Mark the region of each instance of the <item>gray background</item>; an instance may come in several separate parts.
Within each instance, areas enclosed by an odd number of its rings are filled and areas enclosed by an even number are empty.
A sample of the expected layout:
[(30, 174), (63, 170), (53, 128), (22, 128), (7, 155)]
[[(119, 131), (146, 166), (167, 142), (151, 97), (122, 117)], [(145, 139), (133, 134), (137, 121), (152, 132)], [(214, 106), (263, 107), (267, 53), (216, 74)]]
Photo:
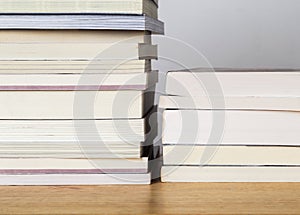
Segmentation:
[[(165, 22), (166, 35), (183, 41), (190, 44), (203, 54), (214, 67), (253, 68), (300, 68), (300, 0), (160, 0), (160, 19)], [(170, 56), (176, 52), (178, 56), (186, 57), (188, 54), (178, 47), (166, 49), (160, 44), (160, 53)], [(158, 65), (162, 71), (170, 69), (164, 62), (160, 61)], [(194, 63), (193, 67), (208, 65), (200, 60)], [(164, 43), (162, 40), (157, 43)]]

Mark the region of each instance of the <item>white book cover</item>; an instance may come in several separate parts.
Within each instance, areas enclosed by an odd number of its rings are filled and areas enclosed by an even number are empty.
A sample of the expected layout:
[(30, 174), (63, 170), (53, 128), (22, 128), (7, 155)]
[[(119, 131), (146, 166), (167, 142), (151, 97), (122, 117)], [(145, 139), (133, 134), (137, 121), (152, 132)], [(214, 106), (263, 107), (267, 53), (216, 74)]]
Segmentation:
[(70, 31), (65, 30), (59, 31), (42, 31), (22, 30), (22, 37), (19, 37), (21, 31), (15, 30), (10, 31), (0, 31), (0, 61), (28, 61), (32, 60), (37, 61), (88, 61), (100, 59), (103, 60), (129, 59), (133, 60), (157, 58), (157, 47), (151, 44), (151, 40), (150, 35), (142, 31), (74, 31), (76, 30)]
[(26, 175), (0, 175), (0, 185), (6, 185), (11, 186), (15, 185), (24, 186), (44, 186), (81, 185), (126, 185), (151, 184), (151, 173), (146, 174), (48, 174)]
[(258, 70), (248, 71), (233, 70), (223, 71), (217, 71), (209, 70), (205, 71), (192, 70), (191, 72), (177, 71), (167, 73), (166, 93), (170, 95), (177, 95), (186, 96), (194, 98), (206, 96), (210, 97), (214, 96), (221, 97), (219, 96), (232, 97), (300, 97), (300, 88), (299, 84), (300, 80), (300, 71), (256, 71)]
[(219, 145), (273, 145), (298, 146), (300, 142), (299, 130), (300, 130), (300, 112), (278, 111), (259, 111), (253, 110), (251, 111), (235, 110), (166, 110), (163, 113), (162, 143), (166, 144)]
[(148, 158), (130, 159), (69, 159), (29, 158), (30, 159), (22, 158), (15, 158), (17, 159), (10, 158), (6, 159), (1, 157), (0, 162), (0, 175), (9, 174), (75, 174), (98, 174), (105, 173), (103, 174), (114, 173), (122, 174), (135, 173), (148, 173)]
[(0, 120), (0, 137), (1, 145), (22, 144), (30, 146), (30, 144), (36, 145), (41, 144), (45, 145), (48, 144), (61, 144), (62, 146), (66, 146), (66, 144), (77, 144), (81, 141), (93, 144), (98, 142), (102, 142), (106, 144), (121, 145), (121, 144), (125, 145), (130, 143), (134, 144), (145, 141), (145, 119), (127, 119), (123, 120)]
[(300, 147), (288, 147), (244, 146), (198, 146), (168, 145), (163, 146), (164, 161), (164, 165), (182, 165), (199, 166), (203, 165), (212, 166), (300, 166)]
[(12, 60), (0, 61), (0, 74), (7, 75), (22, 75), (35, 74), (39, 75), (43, 74), (47, 75), (52, 74), (104, 74), (121, 74), (119, 75), (128, 74), (140, 74), (151, 71), (151, 60), (108, 60), (110, 59), (104, 60), (96, 59), (92, 61), (88, 60), (78, 60), (72, 61), (68, 60), (50, 61), (44, 61), (32, 60), (28, 61), (24, 60), (20, 60), (16, 61)]
[(157, 0), (110, 0), (109, 2), (105, 0), (85, 0), (87, 1), (79, 0), (21, 0), (2, 0), (0, 3), (0, 13), (4, 13), (10, 14), (15, 13), (19, 14), (46, 13), (55, 13), (53, 14), (62, 13), (64, 14), (69, 13), (89, 13), (89, 14), (93, 13), (100, 14), (98, 13), (109, 14), (125, 14), (140, 15), (145, 14), (154, 18), (157, 18), (157, 9), (158, 5)]
[(153, 95), (144, 91), (97, 91), (93, 91), (0, 91), (0, 100), (1, 104), (0, 109), (0, 119), (5, 120), (35, 119), (36, 120), (61, 120), (84, 119), (88, 120), (95, 119), (134, 119), (143, 118), (148, 111), (153, 107)]
[(214, 97), (206, 96), (199, 96), (188, 96), (187, 97), (181, 96), (161, 96), (159, 102), (159, 107), (163, 109), (185, 109), (208, 110), (252, 110), (275, 111), (300, 111), (300, 96), (296, 97), (278, 97), (274, 96), (270, 97), (250, 96), (241, 97), (237, 96)]
[(127, 31), (131, 31), (150, 32), (160, 34), (164, 34), (164, 23), (154, 18), (144, 15), (118, 14), (68, 14), (68, 15), (59, 13), (61, 14), (2, 14), (0, 17), (0, 29), (7, 30), (16, 30), (16, 29), (24, 31), (25, 30), (57, 30), (61, 31), (62, 29), (69, 30), (97, 30), (97, 32), (105, 30), (111, 30), (116, 32), (116, 30)]
[(168, 166), (164, 166), (161, 173), (162, 175), (162, 182), (300, 182), (300, 167), (192, 167), (184, 166), (178, 167)]
[(30, 91), (40, 91), (47, 90), (45, 91), (61, 90), (65, 91), (69, 90), (80, 90), (89, 91), (96, 90), (107, 91), (136, 90), (144, 90), (155, 85), (158, 79), (158, 72), (147, 72), (149, 73), (133, 74), (22, 74), (0, 74), (0, 91), (19, 91), (23, 90)]
[(125, 173), (148, 173), (148, 158), (128, 159), (78, 159), (38, 158), (18, 158), (14, 159), (10, 158), (1, 158), (0, 171), (0, 175), (9, 174), (85, 174), (118, 173), (118, 174)]

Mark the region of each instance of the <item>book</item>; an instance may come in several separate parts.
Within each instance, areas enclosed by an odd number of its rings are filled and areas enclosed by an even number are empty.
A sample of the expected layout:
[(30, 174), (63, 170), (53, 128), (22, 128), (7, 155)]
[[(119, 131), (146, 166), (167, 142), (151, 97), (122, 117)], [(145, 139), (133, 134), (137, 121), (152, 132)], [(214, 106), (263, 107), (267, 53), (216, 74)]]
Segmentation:
[(163, 22), (153, 18), (143, 15), (127, 15), (105, 14), (38, 14), (11, 14), (7, 15), (0, 15), (0, 29), (5, 30), (33, 30), (79, 30), (111, 30), (134, 31), (145, 31), (160, 34), (164, 34), (164, 26)]
[(6, 174), (18, 175), (23, 174), (89, 174), (143, 174), (148, 173), (148, 158), (130, 159), (59, 159), (33, 158), (27, 159), (21, 158), (15, 159), (11, 158), (7, 159), (2, 158), (0, 161), (0, 176)]
[(20, 31), (0, 31), (0, 38), (1, 43), (0, 50), (0, 61), (27, 61), (31, 60), (38, 61), (82, 61), (113, 60), (120, 60), (120, 64), (126, 60), (131, 59), (157, 59), (157, 47), (150, 44), (149, 34), (147, 35), (143, 32), (130, 32), (100, 31), (39, 31), (23, 30), (21, 39), (19, 36)]
[[(298, 134), (300, 127), (300, 116), (299, 112), (287, 111), (264, 111), (250, 110), (246, 111), (240, 110), (165, 110), (163, 113), (163, 129), (162, 142), (165, 144), (182, 144), (193, 145), (197, 144), (202, 145), (266, 145), (289, 146), (299, 146), (300, 138)], [(212, 142), (211, 135), (213, 127), (220, 129), (213, 132), (214, 137), (219, 136), (218, 142)], [(216, 133), (217, 131), (221, 133)]]
[(30, 14), (35, 13), (39, 14), (44, 13), (48, 14), (51, 13), (59, 14), (57, 13), (72, 14), (76, 13), (89, 14), (95, 13), (98, 14), (100, 13), (105, 14), (125, 14), (140, 15), (145, 14), (154, 18), (157, 18), (157, 9), (158, 5), (157, 1), (151, 0), (112, 0), (108, 1), (104, 0), (89, 0), (85, 1), (81, 0), (63, 0), (59, 1), (55, 0), (22, 0), (24, 1), (16, 0), (4, 0), (0, 2), (0, 13), (5, 14), (10, 14), (14, 13), (21, 14)]
[(177, 167), (171, 166), (163, 166), (161, 171), (162, 177), (162, 182), (300, 182), (300, 167), (289, 167), (291, 168), (283, 167), (219, 167), (200, 167), (178, 166)]
[(127, 158), (140, 158), (143, 152), (142, 149), (143, 142), (125, 142), (127, 141), (119, 142), (105, 142), (100, 140), (88, 141), (84, 140), (71, 142), (53, 142), (49, 141), (33, 142), (27, 141), (27, 145), (25, 141), (20, 143), (16, 142), (9, 143), (3, 144), (0, 148), (0, 154), (1, 158), (51, 158), (74, 159), (95, 159), (110, 158), (114, 159)]
[(166, 90), (166, 94), (173, 95), (190, 96), (194, 98), (206, 96), (211, 97), (215, 96), (218, 97), (222, 96), (227, 97), (277, 97), (299, 97), (299, 92), (300, 88), (299, 84), (300, 78), (300, 72), (296, 70), (295, 71), (291, 70), (283, 71), (277, 70), (275, 71), (271, 70), (267, 71), (263, 70), (222, 70), (214, 69), (216, 70), (195, 69), (197, 70), (185, 71), (179, 71), (169, 72), (167, 75)]
[(300, 111), (300, 97), (278, 97), (274, 96), (270, 97), (252, 96), (238, 97), (240, 96), (219, 96), (221, 97), (213, 96), (161, 96), (159, 102), (159, 107), (163, 109), (182, 109), (211, 110), (251, 110), (274, 111)]
[[(1, 50), (8, 54), (0, 56), (0, 74), (6, 75), (21, 74), (115, 74), (142, 73), (151, 72), (151, 58), (156, 57), (156, 46), (151, 46), (151, 40), (148, 33), (138, 32), (127, 32), (103, 31), (99, 32), (93, 31), (30, 31), (0, 31)], [(23, 37), (18, 37), (19, 33), (22, 33)], [(132, 54), (127, 50), (133, 50)]]
[(113, 73), (111, 74), (22, 74), (24, 75), (16, 74), (0, 74), (0, 91), (56, 91), (60, 90), (69, 91), (75, 90), (80, 91), (110, 91), (133, 90), (138, 90), (142, 91), (154, 86), (158, 80), (158, 73), (153, 71), (154, 72), (147, 72), (139, 74), (132, 73), (118, 74)]
[(11, 75), (16, 74), (138, 74), (152, 71), (151, 70), (151, 60), (108, 60), (102, 60), (96, 59), (92, 61), (86, 60), (81, 60), (71, 61), (67, 60), (51, 61), (44, 61), (32, 60), (28, 61), (24, 60), (17, 60), (19, 61), (10, 60), (0, 61), (0, 74), (7, 74)]
[[(19, 120), (23, 119), (34, 120), (62, 120), (83, 119), (87, 120), (96, 119), (134, 119), (143, 118), (152, 107), (154, 100), (154, 95), (152, 90), (148, 90), (151, 92), (136, 90), (128, 90), (124, 91), (0, 91), (0, 100), (2, 105), (0, 107), (0, 120)], [(118, 108), (121, 104), (123, 108)]]
[(104, 147), (100, 150), (99, 147), (91, 147), (87, 148), (86, 144), (82, 144), (78, 146), (73, 148), (69, 147), (64, 148), (58, 147), (45, 147), (44, 148), (45, 144), (40, 144), (39, 146), (29, 147), (24, 147), (20, 148), (19, 146), (1, 147), (0, 150), (0, 154), (1, 158), (49, 158), (72, 159), (110, 159), (108, 158), (115, 159), (125, 159), (140, 158), (142, 154), (141, 149), (141, 143), (134, 148), (124, 149), (125, 148), (115, 149), (110, 146)]
[(151, 176), (150, 172), (145, 174), (28, 174), (30, 175), (23, 174), (19, 175), (11, 174), (0, 175), (0, 185), (5, 186), (11, 186), (15, 185), (24, 186), (58, 186), (67, 185), (65, 186), (72, 185), (137, 185), (142, 184), (147, 185), (151, 183)]
[(121, 146), (125, 146), (131, 144), (143, 142), (147, 139), (145, 137), (146, 133), (145, 129), (146, 119), (123, 119), (125, 120), (116, 119), (112, 120), (109, 119), (105, 120), (0, 120), (0, 139), (1, 145), (12, 144), (22, 144), (30, 146), (30, 144), (57, 144), (77, 144), (81, 141), (93, 144), (93, 142), (102, 142), (105, 144), (115, 144)]
[(292, 147), (258, 146), (197, 146), (175, 145), (166, 145), (163, 147), (164, 161), (164, 165), (176, 165), (199, 166), (269, 166), (299, 166), (300, 160), (300, 147)]
[[(61, 44), (57, 43), (47, 44), (6, 44), (2, 43), (0, 49), (2, 54), (0, 54), (0, 60), (5, 61), (10, 60), (21, 61), (21, 60), (25, 61), (33, 59), (42, 61), (43, 60), (59, 61), (64, 60), (92, 60), (97, 58), (97, 55), (101, 55), (107, 49), (108, 51), (112, 43), (92, 43), (88, 44), (78, 43)], [(157, 58), (155, 46), (148, 45), (148, 49), (142, 49), (139, 47), (147, 45), (130, 44), (122, 44), (120, 43), (115, 51), (117, 53), (109, 53), (107, 57), (115, 57), (109, 59), (126, 59), (126, 57), (134, 57), (137, 59), (142, 58), (149, 59), (153, 58)], [(103, 57), (105, 60), (105, 53)]]
[(154, 123), (148, 119), (152, 114), (150, 113), (142, 119), (106, 120), (0, 120), (0, 158), (63, 158), (91, 159), (104, 158), (139, 158), (142, 156), (149, 157), (152, 143), (154, 138), (156, 127)]

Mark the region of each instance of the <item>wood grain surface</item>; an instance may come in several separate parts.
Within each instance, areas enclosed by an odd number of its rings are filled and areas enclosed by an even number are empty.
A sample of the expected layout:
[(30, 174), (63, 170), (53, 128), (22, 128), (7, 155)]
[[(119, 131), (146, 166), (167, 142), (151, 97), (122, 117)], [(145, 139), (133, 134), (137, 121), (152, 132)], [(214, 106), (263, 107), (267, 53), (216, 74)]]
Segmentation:
[(167, 184), (157, 183), (150, 186), (85, 186), (41, 187), (0, 187), (0, 213), (5, 214), (112, 214), (220, 214), (300, 214), (300, 183), (213, 183)]

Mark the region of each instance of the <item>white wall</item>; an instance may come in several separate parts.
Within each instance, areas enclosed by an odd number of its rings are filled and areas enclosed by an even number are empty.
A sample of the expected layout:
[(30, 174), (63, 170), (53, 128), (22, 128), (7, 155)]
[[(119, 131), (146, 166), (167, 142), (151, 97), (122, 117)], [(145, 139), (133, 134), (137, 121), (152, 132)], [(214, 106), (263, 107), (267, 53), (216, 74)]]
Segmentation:
[[(160, 19), (165, 22), (166, 35), (182, 40), (190, 44), (205, 55), (213, 66), (218, 67), (267, 67), (300, 68), (300, 0), (160, 0)], [(180, 53), (182, 50), (170, 50), (163, 50), (170, 53), (175, 51)], [(200, 60), (198, 66), (202, 66)]]

